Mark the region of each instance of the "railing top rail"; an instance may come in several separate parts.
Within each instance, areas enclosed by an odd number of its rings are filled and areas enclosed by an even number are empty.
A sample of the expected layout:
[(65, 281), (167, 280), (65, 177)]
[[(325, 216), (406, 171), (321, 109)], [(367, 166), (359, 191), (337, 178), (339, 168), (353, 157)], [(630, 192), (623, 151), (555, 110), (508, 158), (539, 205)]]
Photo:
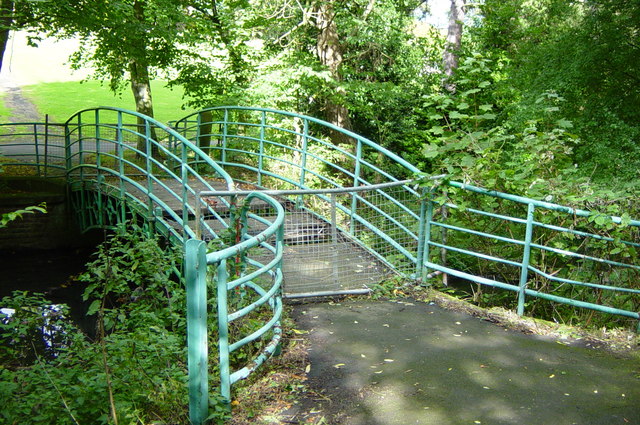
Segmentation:
[[(256, 192), (271, 195), (309, 195), (333, 193), (337, 194), (367, 191), (394, 187), (414, 184), (416, 180), (410, 179), (398, 181), (364, 186), (345, 187), (341, 187), (325, 189), (301, 189), (279, 190), (272, 190), (268, 189), (262, 190), (217, 191), (203, 191), (199, 192), (199, 196), (228, 196), (246, 194)], [(441, 178), (444, 176), (436, 176), (431, 178), (434, 179)]]
[[(465, 183), (450, 181), (449, 184), (450, 186), (470, 191), (481, 194), (495, 197), (516, 202), (555, 211), (561, 212), (582, 217), (587, 217), (595, 215), (594, 211), (589, 211), (561, 205), (549, 202), (537, 200), (517, 195), (509, 194), (493, 190), (486, 189)], [(623, 222), (622, 217), (613, 216), (609, 216), (614, 223), (619, 224)], [(629, 225), (640, 227), (640, 220), (632, 220), (634, 219), (628, 221)]]
[[(168, 125), (140, 113), (122, 108), (102, 106), (98, 107), (88, 108), (78, 111), (65, 122), (65, 126), (74, 126), (73, 119), (84, 113), (88, 113), (102, 110), (125, 114), (141, 119), (166, 132), (191, 150), (203, 161), (214, 169), (224, 180), (229, 190), (235, 190), (235, 184), (232, 178), (224, 169), (197, 146), (180, 134), (173, 128)], [(122, 126), (127, 126), (123, 122)], [(154, 142), (159, 143), (159, 141)]]
[(408, 162), (396, 154), (368, 139), (351, 131), (345, 129), (323, 120), (305, 115), (268, 108), (258, 108), (239, 106), (223, 106), (207, 108), (190, 114), (175, 122), (176, 125), (181, 122), (186, 122), (190, 118), (198, 115), (203, 112), (212, 111), (234, 110), (270, 113), (293, 118), (299, 118), (314, 123), (318, 124), (351, 137), (376, 150), (382, 153), (407, 169), (412, 172), (417, 173), (422, 172), (418, 168)]

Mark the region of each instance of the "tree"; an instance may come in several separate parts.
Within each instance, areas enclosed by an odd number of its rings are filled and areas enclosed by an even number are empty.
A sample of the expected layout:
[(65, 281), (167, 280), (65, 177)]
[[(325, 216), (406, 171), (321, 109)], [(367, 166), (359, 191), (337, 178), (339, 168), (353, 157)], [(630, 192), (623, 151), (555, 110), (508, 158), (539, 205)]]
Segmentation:
[(581, 136), (582, 141), (575, 149), (574, 160), (579, 173), (611, 183), (617, 178), (624, 180), (635, 179), (640, 162), (640, 151), (636, 142), (640, 134), (640, 86), (638, 76), (640, 72), (640, 1), (589, 0), (578, 2), (568, 2), (564, 0), (539, 0), (534, 2), (486, 0), (480, 8), (483, 17), (477, 28), (472, 29), (472, 40), (492, 58), (504, 58), (506, 79), (496, 88), (511, 91), (514, 102), (505, 106), (503, 117), (522, 127), (537, 108), (534, 100), (545, 93), (553, 92), (567, 100), (560, 107), (561, 113), (572, 120), (574, 127), (572, 131)]
[[(32, 30), (61, 38), (70, 37), (80, 37), (82, 47), (72, 57), (72, 62), (75, 66), (88, 65), (94, 68), (96, 78), (108, 80), (110, 88), (115, 91), (121, 90), (128, 81), (135, 100), (136, 111), (150, 117), (154, 116), (150, 81), (160, 71), (169, 69), (180, 54), (180, 48), (178, 44), (185, 22), (185, 2), (172, 0), (118, 0), (106, 2), (85, 0), (81, 1), (60, 1), (39, 3), (34, 13), (37, 18), (32, 26)], [(139, 138), (138, 150), (145, 151), (144, 140)], [(139, 118), (138, 125), (142, 124), (144, 120)]]
[[(465, 10), (466, 0), (450, 0), (450, 5), (449, 22), (447, 34), (447, 44), (444, 52), (443, 63), (444, 73), (447, 79), (451, 78), (455, 69), (458, 67), (458, 52), (461, 46), (463, 29), (463, 24), (465, 17)], [(449, 82), (445, 81), (445, 87), (448, 91), (452, 91), (456, 88)]]
[(14, 1), (10, 0), (0, 0), (0, 70), (2, 69), (3, 59), (9, 37), (10, 32), (14, 22)]

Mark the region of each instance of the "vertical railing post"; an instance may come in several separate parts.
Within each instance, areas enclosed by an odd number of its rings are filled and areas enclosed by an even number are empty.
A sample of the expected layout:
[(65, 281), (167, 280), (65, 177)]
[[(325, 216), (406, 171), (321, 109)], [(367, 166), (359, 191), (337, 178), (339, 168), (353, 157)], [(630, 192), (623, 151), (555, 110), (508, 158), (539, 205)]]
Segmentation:
[[(147, 186), (147, 205), (148, 215), (152, 214), (153, 210), (153, 201), (151, 196), (153, 193), (153, 188), (152, 157), (153, 147), (151, 142), (151, 138), (150, 123), (145, 118), (144, 123), (145, 154), (145, 167)], [(140, 131), (139, 127), (136, 127), (138, 132)]]
[(266, 112), (262, 110), (261, 117), (260, 135), (259, 146), (258, 168), (257, 185), (262, 187), (262, 176), (263, 168), (264, 144), (265, 130), (266, 120)]
[(220, 381), (221, 380), (220, 390), (221, 394), (225, 401), (230, 403), (231, 397), (230, 367), (229, 358), (228, 312), (227, 297), (228, 288), (227, 283), (228, 277), (226, 259), (222, 259), (217, 266), (217, 301), (218, 313), (219, 353)]
[(44, 139), (44, 165), (45, 163), (44, 172), (44, 177), (47, 177), (50, 160), (49, 159), (48, 145), (49, 143), (49, 115), (45, 113)]
[(96, 109), (94, 116), (94, 127), (95, 125), (94, 134), (96, 157), (97, 174), (100, 175), (101, 169), (101, 153), (100, 149), (101, 143), (101, 138), (99, 110)]
[(522, 261), (519, 285), (517, 313), (519, 316), (524, 314), (525, 293), (528, 277), (528, 270), (530, 259), (530, 254), (533, 231), (533, 222), (535, 207), (533, 203), (528, 204), (527, 216), (526, 231), (525, 235), (523, 257)]
[(432, 212), (430, 192), (424, 187), (420, 196), (420, 212), (419, 219), (418, 242), (416, 260), (416, 270), (415, 274), (416, 278), (423, 280), (426, 275), (426, 270), (423, 263), (429, 259), (425, 257), (425, 250), (428, 250), (428, 245), (430, 241), (430, 224)]
[(80, 113), (76, 116), (78, 117), (77, 122), (77, 147), (78, 165), (80, 165), (80, 177), (79, 175), (80, 180), (84, 180), (84, 167), (81, 166), (84, 164), (84, 156), (83, 143), (84, 145), (83, 136), (83, 130), (82, 113)]
[(225, 109), (224, 112), (223, 132), (222, 137), (222, 144), (221, 161), (223, 165), (226, 163), (227, 138), (228, 132), (228, 109)]
[(68, 174), (71, 168), (72, 167), (71, 152), (71, 136), (69, 128), (69, 123), (65, 121), (64, 128), (64, 140), (65, 162), (65, 174)]
[[(196, 122), (196, 133), (195, 138), (196, 144), (200, 149), (201, 145), (200, 141), (201, 133), (202, 117), (202, 113), (198, 113), (197, 115)], [(184, 137), (187, 137), (187, 134), (183, 134)], [(206, 153), (209, 154), (209, 152)]]
[(429, 262), (430, 250), (431, 238), (432, 230), (431, 232), (433, 217), (433, 212), (434, 204), (431, 191), (430, 190), (428, 199), (427, 199), (424, 234), (425, 238), (424, 241), (422, 265), (422, 279), (425, 280), (427, 275), (427, 267), (424, 265)]
[(192, 425), (203, 425), (208, 415), (208, 361), (207, 300), (206, 277), (207, 272), (206, 245), (203, 241), (192, 239), (185, 243), (185, 270), (187, 305), (188, 358), (189, 398), (189, 417)]
[(116, 130), (117, 150), (119, 178), (119, 184), (120, 198), (123, 202), (120, 202), (120, 212), (122, 219), (122, 223), (126, 222), (126, 204), (124, 201), (126, 198), (125, 194), (126, 194), (125, 182), (123, 178), (125, 174), (125, 161), (124, 144), (122, 128), (122, 112), (118, 111), (117, 116), (117, 126)]
[[(304, 118), (303, 123), (303, 128), (301, 152), (300, 161), (299, 168), (300, 166), (299, 187), (303, 190), (306, 186), (307, 157), (308, 142), (309, 132), (308, 124), (308, 120)], [(303, 195), (299, 195), (297, 199), (297, 207), (301, 209), (304, 205), (303, 200)]]
[[(357, 140), (355, 163), (354, 168), (354, 178), (353, 187), (358, 187), (360, 183), (360, 178), (361, 166), (360, 162), (362, 157), (362, 143), (360, 139)], [(357, 207), (357, 203), (358, 197), (357, 192), (352, 193), (352, 198), (350, 214), (350, 234), (354, 235), (355, 229), (355, 216)]]
[[(188, 173), (188, 155), (187, 146), (185, 143), (181, 143), (181, 184), (182, 212), (182, 221), (183, 237), (187, 237), (186, 229), (188, 225), (189, 217), (189, 201), (188, 197), (189, 193), (188, 188), (189, 188)], [(197, 197), (194, 201), (194, 208), (199, 210), (200, 206), (199, 200)], [(194, 163), (195, 167), (198, 167), (197, 159)]]
[(335, 284), (339, 285), (338, 262), (339, 264), (338, 253), (339, 252), (338, 245), (337, 214), (337, 202), (335, 193), (331, 193), (331, 232), (333, 259), (332, 261), (333, 265), (333, 280)]
[(34, 151), (36, 158), (36, 167), (38, 176), (40, 176), (40, 165), (41, 167), (39, 150), (38, 131), (38, 127), (37, 123), (33, 123), (33, 133), (34, 139), (33, 137), (34, 145)]

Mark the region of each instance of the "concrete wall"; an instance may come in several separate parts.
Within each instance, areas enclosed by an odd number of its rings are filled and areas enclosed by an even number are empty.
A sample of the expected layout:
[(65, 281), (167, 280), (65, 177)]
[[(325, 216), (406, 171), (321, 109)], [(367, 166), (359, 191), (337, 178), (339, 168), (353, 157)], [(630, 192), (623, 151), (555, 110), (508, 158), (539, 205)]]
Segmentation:
[(26, 214), (10, 223), (4, 228), (0, 228), (0, 250), (45, 249), (86, 246), (89, 242), (83, 236), (74, 221), (70, 205), (67, 201), (66, 186), (64, 181), (26, 177), (6, 177), (0, 179), (0, 213), (5, 213), (46, 202), (47, 213)]

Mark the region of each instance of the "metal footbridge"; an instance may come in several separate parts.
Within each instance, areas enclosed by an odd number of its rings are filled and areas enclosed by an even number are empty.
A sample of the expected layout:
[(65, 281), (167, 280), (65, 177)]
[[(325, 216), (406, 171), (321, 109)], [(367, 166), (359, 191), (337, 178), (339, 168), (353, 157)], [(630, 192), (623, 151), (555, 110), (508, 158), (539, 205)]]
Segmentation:
[[(520, 315), (544, 308), (585, 308), (637, 322), (640, 318), (640, 265), (637, 260), (640, 222), (624, 215), (617, 217), (489, 190), (437, 176), (428, 177), (397, 155), (363, 137), (314, 118), (286, 112), (258, 108), (224, 107), (205, 109), (167, 125), (127, 110), (104, 107), (80, 111), (64, 123), (0, 124), (0, 152), (5, 170), (10, 174), (12, 167), (30, 167), (41, 177), (66, 179), (78, 224), (84, 229), (114, 228), (123, 223), (135, 223), (185, 249), (184, 273), (188, 298), (190, 415), (193, 424), (202, 424), (207, 416), (209, 390), (207, 342), (212, 331), (218, 334), (221, 395), (230, 401), (232, 384), (248, 376), (279, 348), (282, 298), (366, 292), (395, 275), (424, 284), (437, 273), (512, 292), (513, 307)], [(244, 367), (232, 371), (229, 360), (233, 352), (246, 344), (255, 344), (263, 350)], [(230, 324), (251, 317), (261, 317), (264, 325), (251, 335), (237, 335)], [(207, 327), (207, 314), (217, 316), (217, 330)], [(215, 293), (216, 306), (207, 305), (208, 293)]]

